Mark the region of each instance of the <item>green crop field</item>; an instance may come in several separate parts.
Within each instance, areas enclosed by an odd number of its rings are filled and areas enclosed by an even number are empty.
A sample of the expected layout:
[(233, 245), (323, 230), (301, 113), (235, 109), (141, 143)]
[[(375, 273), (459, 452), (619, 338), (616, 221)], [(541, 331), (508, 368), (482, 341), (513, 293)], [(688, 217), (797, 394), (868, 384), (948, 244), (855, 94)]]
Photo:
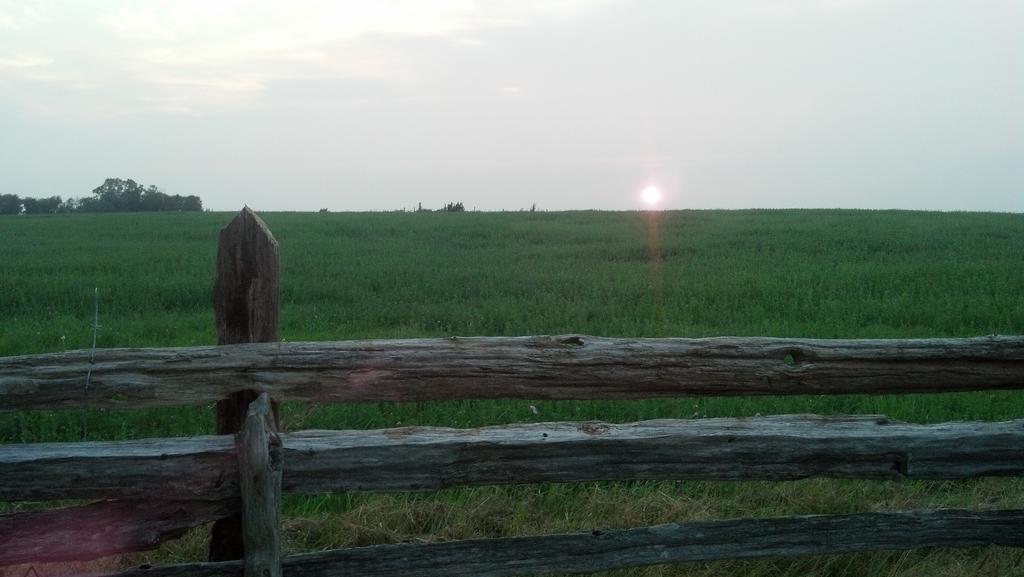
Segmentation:
[[(816, 210), (670, 212), (262, 214), (280, 244), (282, 268), (281, 338), (289, 341), (470, 335), (585, 334), (638, 337), (751, 335), (832, 338), (945, 337), (1024, 333), (1024, 217), (1008, 214)], [(697, 519), (957, 507), (979, 508), (1024, 507), (1024, 482), (1014, 479), (984, 479), (965, 482), (871, 482), (827, 480), (788, 482), (637, 482), (469, 488), (421, 494), (339, 495), (288, 498), (285, 509), (288, 552), (379, 543), (547, 533)], [(233, 214), (95, 214), (0, 218), (0, 356), (87, 348), (90, 344), (94, 288), (99, 288), (99, 348), (215, 344), (211, 297), (217, 233)], [(870, 413), (913, 422), (1024, 419), (1024, 392), (981, 392), (945, 395), (712, 398), (620, 402), (479, 401), (333, 406), (286, 404), (283, 417), (287, 430), (391, 427), (398, 425), (474, 426), (503, 423), (593, 419), (610, 421), (792, 413)], [(616, 576), (1024, 575), (1019, 550), (990, 548), (873, 553), (811, 558), (686, 564), (613, 572)], [(0, 443), (114, 439), (207, 434), (214, 430), (211, 406), (137, 411), (73, 411), (0, 414)], [(206, 531), (198, 530), (156, 552), (87, 565), (92, 569), (203, 558)], [(7, 512), (39, 506), (15, 504)]]

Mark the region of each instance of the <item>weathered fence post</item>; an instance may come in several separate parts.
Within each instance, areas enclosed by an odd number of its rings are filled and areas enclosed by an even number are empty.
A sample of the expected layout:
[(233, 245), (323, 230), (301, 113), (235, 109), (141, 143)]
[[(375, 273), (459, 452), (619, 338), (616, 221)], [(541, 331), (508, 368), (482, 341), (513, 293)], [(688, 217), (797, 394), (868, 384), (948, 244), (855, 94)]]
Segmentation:
[(264, 392), (249, 407), (245, 424), (236, 437), (240, 488), (242, 503), (242, 531), (244, 550), (244, 577), (281, 577), (280, 536), (279, 532), (282, 467), (282, 445), (271, 415), (271, 403), (268, 395)]
[[(279, 259), (277, 242), (263, 221), (250, 208), (246, 207), (220, 232), (214, 293), (214, 304), (219, 345), (276, 341), (279, 309)], [(211, 562), (242, 559), (243, 549), (241, 515), (234, 516), (214, 522), (211, 537), (209, 556)], [(224, 435), (237, 433), (246, 419), (249, 404), (257, 398), (259, 391), (247, 390), (235, 394), (217, 403), (217, 433)], [(280, 427), (277, 403), (272, 403), (275, 428)]]

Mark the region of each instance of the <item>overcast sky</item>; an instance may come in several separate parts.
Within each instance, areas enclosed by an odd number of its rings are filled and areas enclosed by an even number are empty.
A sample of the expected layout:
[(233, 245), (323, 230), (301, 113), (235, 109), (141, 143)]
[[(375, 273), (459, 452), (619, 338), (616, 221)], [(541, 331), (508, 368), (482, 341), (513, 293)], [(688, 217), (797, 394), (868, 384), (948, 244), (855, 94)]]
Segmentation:
[(175, 194), (197, 194), (213, 210), (234, 210), (246, 203), (260, 210), (388, 210), (457, 201), (481, 209), (635, 209), (645, 185), (660, 186), (665, 208), (826, 207), (1024, 211), (1024, 2), (1017, 0), (495, 0), (239, 1), (213, 0), (35, 2), (31, 0), (0, 0), (0, 194), (86, 196), (107, 177), (131, 178)]

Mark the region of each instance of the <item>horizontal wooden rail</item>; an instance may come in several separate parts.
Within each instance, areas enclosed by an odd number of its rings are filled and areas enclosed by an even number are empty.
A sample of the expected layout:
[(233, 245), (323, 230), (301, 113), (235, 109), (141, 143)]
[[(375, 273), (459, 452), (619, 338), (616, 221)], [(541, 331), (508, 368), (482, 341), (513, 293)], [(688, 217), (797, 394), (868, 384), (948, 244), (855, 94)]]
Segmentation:
[[(210, 403), (247, 388), (266, 391), (275, 399), (323, 402), (400, 401), (500, 398), (560, 399), (614, 399), (704, 395), (775, 395), (857, 393), (912, 393), (1024, 388), (1024, 336), (909, 340), (806, 340), (767, 338), (629, 339), (582, 336), (494, 337), (302, 343), (270, 343), (162, 349), (108, 349), (96, 351), (95, 364), (90, 365), (88, 351), (0, 358), (0, 411), (92, 407), (120, 408)], [(84, 392), (85, 374), (91, 369), (90, 394)]]
[[(526, 424), (471, 429), (411, 428), (365, 431), (311, 431), (280, 435), (284, 449), (283, 491), (293, 493), (316, 493), (340, 491), (417, 491), (467, 485), (605, 480), (701, 479), (705, 480), (794, 479), (816, 476), (879, 479), (955, 479), (996, 475), (1024, 475), (1024, 420), (996, 423), (981, 422), (919, 425), (888, 421), (885, 417), (826, 417), (798, 415), (739, 419), (664, 420), (625, 424), (582, 422)], [(155, 494), (167, 499), (221, 499), (238, 497), (237, 464), (232, 436), (109, 442), (0, 445), (0, 500), (25, 500), (111, 498), (143, 499)]]
[(238, 500), (177, 502), (151, 498), (135, 501), (104, 501), (82, 506), (54, 510), (11, 514), (0, 516), (0, 567), (25, 563), (40, 563), (90, 560), (108, 556), (155, 549), (164, 541), (181, 536), (188, 529), (228, 516), (238, 510)]
[[(358, 575), (362, 577), (437, 577), (508, 577), (591, 572), (657, 564), (713, 560), (834, 554), (879, 550), (901, 550), (927, 547), (1024, 546), (1024, 511), (1013, 510), (982, 512), (942, 510), (898, 513), (873, 513), (835, 516), (813, 516), (678, 523), (630, 529), (543, 536), (457, 541), (444, 543), (383, 545), (294, 555), (283, 558), (284, 574), (290, 577), (332, 577), (338, 575)], [(242, 577), (242, 562), (188, 564), (133, 569), (103, 577)]]
[(106, 442), (11, 444), (0, 445), (0, 500), (9, 501), (69, 499), (151, 499), (155, 494), (165, 499), (198, 500), (215, 500), (238, 497), (237, 464), (233, 436), (198, 436), (194, 437)]

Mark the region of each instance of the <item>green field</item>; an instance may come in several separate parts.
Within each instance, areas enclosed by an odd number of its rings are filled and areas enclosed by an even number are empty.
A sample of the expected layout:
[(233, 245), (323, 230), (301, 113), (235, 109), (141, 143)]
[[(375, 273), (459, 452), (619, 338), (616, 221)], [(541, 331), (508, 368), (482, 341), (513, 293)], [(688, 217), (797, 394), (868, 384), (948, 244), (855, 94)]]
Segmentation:
[[(889, 211), (754, 210), (669, 212), (262, 214), (280, 244), (282, 267), (281, 338), (290, 341), (404, 337), (583, 333), (610, 336), (698, 336), (749, 335), (834, 338), (942, 337), (1024, 333), (1024, 219), (1020, 215)], [(412, 495), (339, 495), (289, 499), (285, 510), (288, 551), (391, 542), (542, 533), (723, 517), (852, 512), (946, 506), (983, 508), (1024, 507), (1024, 481), (986, 478), (968, 482), (870, 482), (819, 480), (781, 483), (592, 483), (551, 486), (485, 487)], [(99, 288), (99, 347), (200, 345), (216, 343), (210, 297), (218, 231), (232, 214), (98, 214), (37, 217), (0, 217), (0, 356), (87, 348), (90, 343), (94, 288)], [(401, 425), (473, 426), (515, 422), (598, 419), (612, 421), (789, 413), (879, 413), (911, 422), (1024, 418), (1024, 392), (984, 392), (948, 395), (710, 398), (625, 402), (478, 401), (336, 406), (285, 405), (285, 428), (374, 428)], [(620, 576), (701, 575), (1024, 575), (1018, 551), (996, 548), (860, 554), (818, 558), (679, 565), (614, 572)], [(213, 432), (212, 408), (208, 406), (140, 411), (72, 411), (0, 415), (0, 443), (192, 435)], [(204, 532), (198, 531), (156, 553), (120, 560), (120, 564), (163, 563), (203, 557)]]

